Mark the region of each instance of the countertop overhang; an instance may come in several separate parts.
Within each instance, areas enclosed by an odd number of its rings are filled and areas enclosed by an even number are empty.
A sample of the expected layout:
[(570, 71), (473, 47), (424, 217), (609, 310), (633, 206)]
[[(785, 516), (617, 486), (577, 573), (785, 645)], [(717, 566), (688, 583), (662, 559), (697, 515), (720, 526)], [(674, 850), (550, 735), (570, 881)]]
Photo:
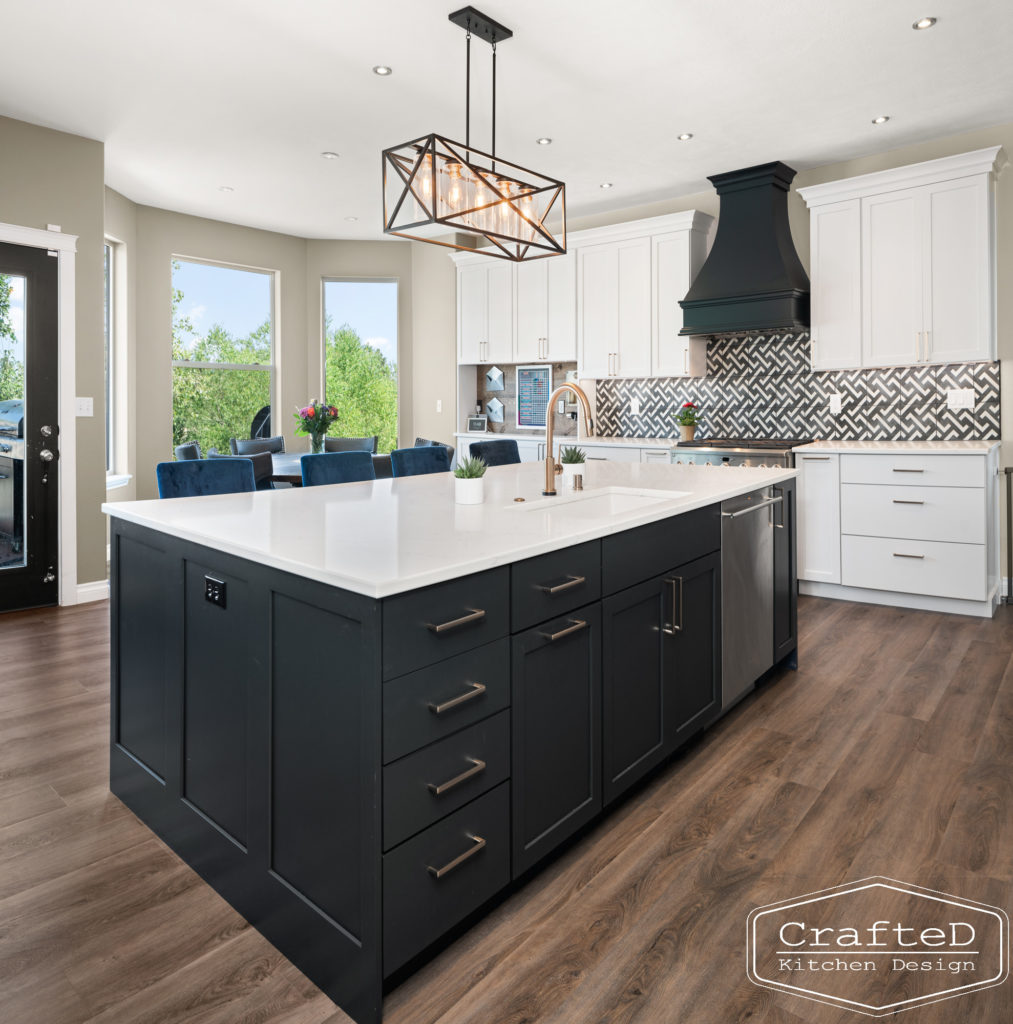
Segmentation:
[(188, 498), (104, 503), (101, 509), (112, 517), (376, 599), (449, 580), (651, 523), (791, 479), (796, 470), (603, 462), (588, 464), (584, 476), (585, 496), (603, 488), (672, 493), (643, 506), (604, 516), (568, 514), (562, 507), (568, 501), (562, 478), (558, 477), (559, 506), (524, 507), (527, 503), (541, 501), (545, 467), (540, 462), (490, 468), (485, 475), (485, 503), (478, 505), (456, 505), (453, 474), (446, 473), (327, 486)]

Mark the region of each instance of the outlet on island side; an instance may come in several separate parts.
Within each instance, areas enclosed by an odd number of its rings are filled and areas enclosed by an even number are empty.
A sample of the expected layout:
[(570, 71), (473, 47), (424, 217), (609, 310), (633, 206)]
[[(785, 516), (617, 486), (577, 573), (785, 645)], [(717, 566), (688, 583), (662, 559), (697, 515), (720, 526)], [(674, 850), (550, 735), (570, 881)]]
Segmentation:
[(227, 587), (225, 582), (207, 575), (204, 577), (205, 589), (205, 600), (221, 608), (226, 608), (226, 601)]

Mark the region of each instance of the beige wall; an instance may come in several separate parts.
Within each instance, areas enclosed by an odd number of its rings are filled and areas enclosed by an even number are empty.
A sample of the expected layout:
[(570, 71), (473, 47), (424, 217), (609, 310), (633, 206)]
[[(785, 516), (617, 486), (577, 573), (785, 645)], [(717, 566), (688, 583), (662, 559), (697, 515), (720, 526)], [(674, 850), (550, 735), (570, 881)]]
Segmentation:
[(77, 561), (78, 583), (105, 579), (105, 523), (99, 507), (104, 499), (105, 455), (104, 441), (103, 230), (104, 146), (99, 142), (0, 117), (0, 222), (41, 229), (55, 223), (67, 234), (77, 235), (75, 316), (76, 336), (76, 394), (94, 397), (94, 417), (61, 424), (62, 430), (76, 429), (78, 459), (77, 472)]

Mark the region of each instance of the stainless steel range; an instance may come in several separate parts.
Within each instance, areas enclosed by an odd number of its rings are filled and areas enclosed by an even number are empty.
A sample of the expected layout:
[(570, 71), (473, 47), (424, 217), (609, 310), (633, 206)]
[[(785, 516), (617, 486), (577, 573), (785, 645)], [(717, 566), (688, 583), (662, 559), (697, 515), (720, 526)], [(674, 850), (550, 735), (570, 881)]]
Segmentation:
[(670, 460), (672, 464), (712, 465), (718, 466), (794, 467), (793, 447), (811, 443), (811, 439), (733, 439), (719, 438), (680, 442), (671, 451)]

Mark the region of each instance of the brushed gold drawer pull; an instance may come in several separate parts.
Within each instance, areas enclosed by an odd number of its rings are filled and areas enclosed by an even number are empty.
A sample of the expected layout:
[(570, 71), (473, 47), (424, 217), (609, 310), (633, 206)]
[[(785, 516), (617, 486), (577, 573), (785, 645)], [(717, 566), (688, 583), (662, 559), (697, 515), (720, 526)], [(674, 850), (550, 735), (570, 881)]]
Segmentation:
[(587, 622), (583, 620), (570, 620), (570, 625), (562, 630), (554, 633), (541, 633), (540, 635), (545, 639), (549, 641), (554, 641), (579, 631), (587, 627)]
[(487, 766), (485, 762), (479, 759), (470, 757), (466, 759), (471, 763), (472, 767), (462, 773), (443, 783), (439, 784), (428, 783), (427, 787), (434, 796), (440, 796), (485, 770)]
[(484, 619), (486, 612), (481, 609), (466, 609), (469, 614), (447, 622), (438, 624), (428, 623), (426, 625), (429, 630), (437, 634), (443, 633), (465, 625), (474, 622)]
[(483, 849), (486, 845), (486, 841), (483, 837), (469, 834), (468, 838), (475, 844), (466, 851), (443, 866), (439, 868), (427, 865), (427, 871), (437, 879), (444, 877)]
[(486, 693), (487, 687), (481, 683), (470, 683), (470, 689), (466, 692), (454, 698), (439, 704), (435, 704), (430, 702), (427, 706), (432, 713), (439, 715), (458, 706), (474, 699)]
[(900, 553), (894, 552), (892, 557), (896, 557), (912, 559), (918, 559), (920, 560), (925, 558), (925, 554), (914, 554)]
[(554, 595), (574, 588), (583, 585), (586, 581), (586, 577), (582, 576), (567, 575), (567, 582), (562, 583), (555, 586), (535, 585), (537, 589), (549, 595)]
[(924, 500), (893, 499), (893, 503), (898, 504), (919, 505), (923, 505), (925, 504)]
[(893, 473), (925, 473), (924, 469), (910, 468), (893, 468)]

